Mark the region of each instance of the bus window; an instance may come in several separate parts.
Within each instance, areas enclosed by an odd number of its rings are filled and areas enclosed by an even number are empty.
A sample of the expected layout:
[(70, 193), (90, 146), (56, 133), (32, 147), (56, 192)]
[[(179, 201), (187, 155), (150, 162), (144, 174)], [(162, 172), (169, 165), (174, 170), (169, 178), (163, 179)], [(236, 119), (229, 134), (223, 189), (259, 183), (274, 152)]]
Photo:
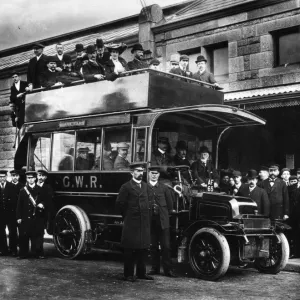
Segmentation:
[(109, 170), (113, 169), (116, 170), (124, 170), (129, 169), (129, 165), (131, 161), (131, 127), (127, 127), (109, 128), (105, 129), (105, 135), (103, 151), (102, 170)]
[(69, 171), (73, 170), (74, 158), (75, 133), (76, 132), (68, 132), (64, 133), (54, 133), (53, 136), (53, 142), (52, 161), (51, 170), (54, 171)]
[(42, 133), (40, 134), (34, 134), (31, 136), (30, 143), (30, 149), (31, 149), (29, 157), (29, 170), (33, 170), (44, 169), (49, 170), (50, 160), (51, 139), (51, 134), (49, 133)]
[(135, 146), (134, 162), (139, 162), (146, 161), (145, 143), (146, 139), (146, 129), (144, 128), (142, 129), (136, 129)]
[(101, 129), (96, 129), (98, 130), (92, 129), (94, 130), (83, 130), (77, 132), (76, 151), (77, 154), (75, 166), (75, 170), (90, 170), (99, 169), (100, 154), (101, 144)]

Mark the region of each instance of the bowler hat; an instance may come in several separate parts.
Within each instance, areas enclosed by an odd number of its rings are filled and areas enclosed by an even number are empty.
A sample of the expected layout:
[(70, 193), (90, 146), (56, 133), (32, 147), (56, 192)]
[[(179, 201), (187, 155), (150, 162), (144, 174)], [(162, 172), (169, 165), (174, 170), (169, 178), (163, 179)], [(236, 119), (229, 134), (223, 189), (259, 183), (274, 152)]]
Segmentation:
[(33, 49), (38, 49), (46, 47), (42, 44), (40, 43), (34, 43), (32, 46)]
[(104, 43), (102, 39), (96, 39), (96, 47), (101, 48), (105, 47), (104, 46)]
[(39, 169), (38, 171), (37, 169), (37, 174), (40, 173), (43, 175), (46, 175), (47, 177), (48, 173), (45, 169)]
[(0, 170), (0, 175), (2, 176), (6, 176), (7, 174), (7, 170)]
[(132, 49), (131, 52), (131, 53), (135, 53), (133, 52), (139, 50), (141, 51), (145, 51), (140, 43), (136, 43), (138, 44), (134, 44)]
[(282, 173), (286, 171), (290, 172), (292, 171), (288, 168), (284, 168), (281, 170), (281, 174)]
[(242, 176), (241, 172), (237, 170), (234, 170), (232, 174), (233, 177), (237, 177)]
[(201, 146), (199, 150), (199, 153), (210, 153), (210, 152), (207, 146)]
[(117, 148), (126, 149), (130, 148), (129, 147), (129, 145), (128, 144), (124, 142), (121, 142), (117, 144)]
[(25, 172), (25, 175), (28, 176), (32, 176), (36, 177), (37, 175), (36, 171), (29, 171)]
[(84, 49), (83, 44), (76, 44), (75, 47), (75, 52), (79, 52), (84, 51)]
[(296, 175), (292, 175), (289, 177), (289, 181), (294, 180), (298, 180), (297, 176)]
[(161, 170), (161, 166), (152, 166), (148, 167), (148, 170), (151, 171), (155, 171), (160, 172)]
[(188, 55), (183, 54), (183, 55), (180, 56), (180, 61), (183, 60), (189, 61), (189, 59)]
[(187, 150), (188, 147), (187, 146), (186, 142), (182, 140), (181, 141), (177, 141), (176, 147), (174, 148), (178, 149), (182, 149)]
[(79, 153), (88, 152), (91, 150), (87, 147), (81, 147), (79, 148), (78, 148), (77, 152)]
[(63, 56), (63, 60), (65, 64), (69, 64), (72, 63), (72, 59), (70, 55), (66, 54)]
[(12, 70), (10, 73), (10, 75), (11, 77), (15, 75), (19, 75), (20, 73), (20, 72), (16, 70)]
[(161, 62), (157, 59), (155, 58), (151, 60), (149, 65), (159, 65), (160, 63)]
[(131, 170), (138, 168), (145, 168), (146, 166), (146, 162), (134, 162), (129, 165), (130, 169), (133, 169)]
[(20, 175), (21, 171), (19, 170), (13, 169), (15, 170), (10, 171), (10, 174), (13, 175)]
[(123, 43), (117, 43), (119, 44), (113, 43), (109, 43), (111, 44), (107, 44), (106, 47), (110, 53), (112, 50), (116, 50), (118, 51), (120, 55), (127, 49), (127, 45)]
[(96, 49), (94, 45), (89, 45), (88, 47), (87, 45), (86, 52), (87, 54), (91, 54), (97, 51), (96, 50)]
[(248, 171), (246, 177), (249, 179), (254, 179), (258, 177), (257, 171), (253, 169), (252, 169)]
[(169, 143), (169, 139), (166, 137), (159, 137), (158, 139), (158, 143), (163, 143), (168, 144)]
[(207, 62), (207, 60), (203, 55), (199, 55), (201, 56), (198, 56), (196, 62), (195, 60), (196, 63), (204, 61)]

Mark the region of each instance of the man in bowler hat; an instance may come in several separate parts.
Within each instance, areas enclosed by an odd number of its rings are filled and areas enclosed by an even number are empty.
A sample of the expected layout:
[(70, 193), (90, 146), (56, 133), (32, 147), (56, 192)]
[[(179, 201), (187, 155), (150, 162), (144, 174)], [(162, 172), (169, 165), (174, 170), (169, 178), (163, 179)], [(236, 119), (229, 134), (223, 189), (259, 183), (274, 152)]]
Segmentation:
[(198, 55), (196, 62), (198, 69), (198, 71), (197, 72), (193, 74), (193, 78), (197, 80), (209, 83), (214, 85), (214, 87), (220, 88), (216, 81), (213, 74), (209, 72), (206, 70), (207, 66), (207, 60), (204, 56), (200, 55), (199, 57)]
[(245, 185), (246, 184), (242, 182), (242, 173), (238, 170), (234, 170), (232, 173), (233, 178), (234, 182), (234, 185), (231, 190), (231, 195), (238, 195), (239, 192), (242, 187), (243, 189)]
[(186, 55), (180, 55), (179, 66), (179, 68), (172, 68), (170, 71), (170, 73), (175, 74), (186, 77), (188, 77), (192, 78), (193, 76), (192, 72), (188, 71), (189, 57)]
[(76, 58), (75, 63), (74, 61), (73, 67), (76, 72), (80, 72), (82, 71), (83, 61), (83, 56), (86, 55), (84, 51), (84, 49), (83, 44), (76, 44), (75, 46)]
[(269, 198), (270, 204), (270, 217), (273, 219), (280, 219), (287, 220), (289, 217), (289, 198), (287, 185), (280, 179), (278, 178), (279, 172), (279, 165), (275, 164), (271, 164), (269, 167), (269, 178), (259, 183), (259, 187), (263, 188), (267, 193)]
[(258, 175), (256, 171), (252, 169), (248, 171), (247, 176), (247, 184), (243, 184), (239, 190), (237, 194), (237, 196), (249, 197), (250, 198), (256, 202), (258, 209), (258, 213), (269, 217), (270, 211), (270, 204), (268, 196), (265, 190), (257, 186), (258, 179)]
[(101, 39), (96, 39), (96, 47), (97, 55), (96, 59), (97, 63), (101, 65), (105, 65), (105, 62), (109, 60), (110, 56), (110, 55), (108, 51), (104, 51), (106, 50), (104, 44), (103, 40), (100, 38)]
[(134, 58), (132, 61), (128, 62), (128, 66), (129, 70), (136, 70), (141, 69), (148, 68), (148, 64), (144, 61), (142, 60), (144, 53), (145, 50), (144, 50), (142, 45), (138, 43), (134, 45), (131, 51), (131, 52), (134, 56)]
[(171, 251), (170, 245), (169, 214), (173, 214), (173, 202), (170, 190), (166, 185), (159, 182), (161, 166), (152, 166), (148, 168), (149, 172), (149, 192), (151, 208), (151, 244), (150, 248), (152, 263), (152, 267), (149, 273), (151, 275), (160, 274), (160, 254), (159, 245), (160, 245), (162, 256), (162, 263), (164, 274), (165, 276), (176, 277), (175, 273), (172, 271), (172, 267), (170, 251)]
[[(121, 245), (124, 249), (124, 280), (132, 282), (136, 281), (136, 279), (153, 280), (153, 277), (146, 274), (146, 266), (147, 250), (150, 245), (150, 207), (147, 183), (142, 181), (143, 175), (145, 168), (145, 163), (132, 163), (130, 167), (132, 178), (131, 180), (121, 186), (116, 202), (116, 210), (122, 215), (124, 224), (122, 232)], [(134, 272), (135, 262), (136, 264), (136, 277)]]

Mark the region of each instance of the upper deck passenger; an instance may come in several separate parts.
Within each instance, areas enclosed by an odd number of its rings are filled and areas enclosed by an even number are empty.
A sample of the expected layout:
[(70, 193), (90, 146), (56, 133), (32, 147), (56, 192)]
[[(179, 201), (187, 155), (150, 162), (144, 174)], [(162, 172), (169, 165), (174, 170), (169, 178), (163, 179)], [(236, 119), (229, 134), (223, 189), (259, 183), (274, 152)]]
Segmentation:
[(200, 55), (199, 57), (198, 55), (196, 62), (198, 69), (198, 71), (197, 72), (193, 74), (193, 78), (200, 81), (206, 82), (212, 84), (216, 87), (219, 87), (219, 85), (217, 84), (213, 74), (209, 72), (206, 70), (207, 66), (207, 60), (204, 56)]
[(158, 70), (159, 72), (160, 68), (160, 61), (157, 59), (155, 58), (151, 60), (149, 64), (149, 69)]
[(192, 72), (188, 71), (189, 57), (186, 55), (182, 55), (180, 56), (179, 67), (177, 68), (172, 68), (170, 71), (170, 73), (186, 77), (190, 77), (190, 79), (193, 75)]
[(73, 65), (75, 71), (80, 72), (83, 65), (83, 57), (85, 54), (83, 44), (76, 44), (75, 49), (76, 55), (76, 59)]
[(134, 54), (134, 59), (128, 63), (129, 70), (136, 70), (141, 69), (148, 68), (148, 64), (144, 61), (142, 59), (145, 51), (140, 43), (134, 45), (131, 51), (132, 54)]
[(56, 46), (56, 50), (57, 52), (55, 56), (57, 57), (57, 60), (56, 65), (57, 63), (56, 71), (61, 72), (63, 70), (63, 66), (66, 54), (64, 54), (64, 46), (60, 43), (59, 42)]
[(66, 85), (68, 85), (75, 81), (81, 80), (83, 77), (79, 71), (77, 71), (73, 70), (71, 56), (66, 54), (64, 57), (63, 68), (62, 72), (60, 72), (57, 76), (57, 81), (58, 81)]
[(58, 58), (55, 56), (48, 56), (47, 59), (47, 66), (48, 68), (41, 74), (40, 81), (42, 86), (47, 88), (52, 86), (55, 85), (59, 84), (61, 83), (57, 82), (57, 76), (59, 72), (57, 71), (56, 70)]
[(106, 61), (108, 61), (110, 57), (110, 53), (107, 50), (104, 45), (104, 43), (102, 39), (96, 39), (96, 47), (97, 55), (96, 59), (99, 64), (104, 65)]
[(45, 71), (47, 67), (46, 66), (47, 62), (46, 59), (46, 55), (43, 54), (44, 45), (43, 45), (39, 43), (35, 43), (33, 46), (35, 57), (31, 58), (28, 65), (27, 76), (27, 80), (30, 87), (32, 89), (40, 88), (41, 87), (40, 78), (41, 74)]
[(112, 43), (106, 46), (106, 47), (110, 54), (110, 58), (106, 61), (104, 65), (107, 75), (113, 75), (113, 74), (117, 75), (124, 72), (129, 70), (128, 67), (127, 62), (120, 55), (127, 49), (127, 45), (123, 43), (116, 44)]

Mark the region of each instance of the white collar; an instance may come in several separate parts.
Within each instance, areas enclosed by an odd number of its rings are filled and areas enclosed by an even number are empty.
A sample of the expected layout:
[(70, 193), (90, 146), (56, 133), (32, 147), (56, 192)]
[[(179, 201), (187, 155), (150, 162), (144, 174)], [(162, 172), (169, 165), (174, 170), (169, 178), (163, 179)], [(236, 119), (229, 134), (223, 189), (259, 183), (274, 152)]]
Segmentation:
[(13, 84), (17, 87), (18, 87), (18, 91), (20, 88), (20, 80), (16, 83)]
[(256, 186), (252, 187), (252, 188), (249, 186), (250, 193), (251, 192), (254, 190)]
[(36, 55), (37, 60), (39, 60), (43, 53), (41, 55), (37, 56)]
[(31, 188), (34, 188), (36, 184), (35, 183), (31, 185), (29, 184), (27, 185)]
[(63, 54), (61, 55), (60, 56), (57, 52), (57, 56), (61, 61), (63, 58)]
[(153, 186), (154, 186), (159, 182), (157, 181), (151, 181), (150, 179), (149, 183)]
[(48, 68), (49, 71), (53, 73), (54, 72), (56, 71), (52, 71), (52, 70)]
[(238, 184), (240, 185), (236, 185), (235, 183), (235, 187), (240, 188), (240, 186), (243, 184), (241, 183)]
[(44, 185), (44, 181), (43, 183), (39, 183), (38, 181), (37, 185), (41, 187)]
[(158, 147), (158, 151), (162, 154), (165, 154), (165, 151), (164, 151), (159, 148)]
[(134, 178), (131, 179), (138, 184), (141, 184), (142, 180), (139, 181)]

